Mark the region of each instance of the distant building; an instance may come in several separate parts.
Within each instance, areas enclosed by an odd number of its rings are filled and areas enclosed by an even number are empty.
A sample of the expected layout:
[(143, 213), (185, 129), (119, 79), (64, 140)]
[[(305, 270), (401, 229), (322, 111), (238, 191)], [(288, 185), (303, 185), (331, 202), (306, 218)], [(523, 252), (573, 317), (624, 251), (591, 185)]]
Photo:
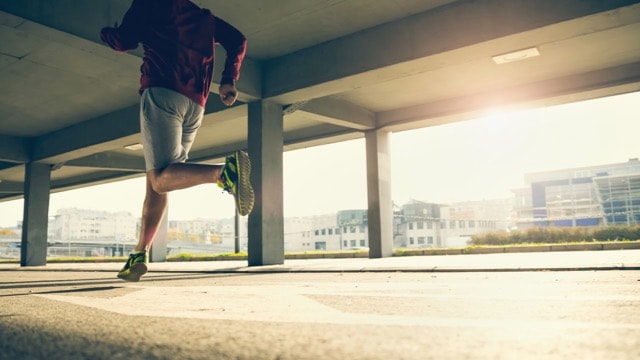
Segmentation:
[(307, 217), (291, 217), (284, 219), (284, 247), (285, 251), (308, 251), (312, 250), (316, 247), (312, 241), (311, 233), (313, 226), (313, 218)]
[(448, 204), (441, 204), (431, 203), (414, 200), (402, 206), (395, 216), (394, 246), (401, 248), (460, 247), (466, 245), (473, 235), (479, 234), (490, 231), (507, 230), (511, 225), (512, 199), (498, 199), (492, 200), (472, 201)]
[(170, 240), (179, 240), (197, 243), (202, 243), (206, 244), (211, 243), (222, 243), (218, 221), (206, 219), (195, 219), (193, 220), (170, 220), (168, 225), (170, 233)]
[[(452, 247), (465, 246), (472, 236), (483, 232), (508, 229), (511, 225), (512, 199), (501, 199), (499, 200), (473, 201), (444, 205), (417, 201), (413, 201), (397, 209), (394, 214), (393, 227), (394, 247), (406, 248)], [(310, 217), (285, 219), (285, 251), (303, 251), (324, 250), (328, 251), (347, 250), (365, 250), (369, 248), (368, 229), (368, 211), (364, 209), (340, 210), (337, 214)]]
[[(221, 244), (231, 249), (235, 249), (236, 236), (235, 229), (235, 218), (226, 218), (218, 221), (218, 233), (222, 240)], [(239, 246), (241, 251), (246, 251), (248, 244), (248, 237), (247, 233), (248, 217), (239, 217), (239, 232), (238, 238)]]
[[(319, 250), (326, 250), (326, 239), (319, 239), (313, 235), (320, 232), (313, 230), (323, 227), (333, 219), (335, 223), (335, 215), (323, 215), (325, 216), (301, 217), (290, 217), (284, 219), (284, 231), (285, 251), (297, 252)], [(315, 244), (317, 240), (319, 244)]]
[(285, 218), (285, 251), (328, 251), (351, 250), (368, 249), (368, 232), (367, 209), (359, 209), (355, 210), (343, 210), (335, 214), (306, 217), (290, 218)]
[[(395, 248), (464, 247), (472, 236), (490, 231), (529, 228), (539, 226), (579, 226), (640, 225), (640, 160), (632, 159), (624, 163), (567, 169), (525, 174), (525, 187), (513, 190), (514, 198), (439, 204), (414, 200), (402, 206), (394, 206), (393, 240)], [(330, 251), (368, 249), (368, 211), (364, 209), (353, 209), (320, 216), (284, 218), (284, 239), (285, 251)], [(118, 251), (122, 253), (125, 244), (135, 244), (140, 221), (127, 212), (110, 212), (70, 208), (60, 210), (50, 221), (48, 230), (49, 242), (64, 241), (83, 243), (115, 243), (121, 245)], [(234, 251), (236, 238), (234, 222), (234, 218), (219, 220), (169, 221), (169, 247), (173, 253), (188, 252), (225, 252)], [(244, 216), (240, 221), (239, 247), (241, 251), (247, 251), (247, 220)]]
[(521, 229), (542, 226), (570, 227), (577, 226), (634, 225), (640, 224), (640, 161), (636, 158), (624, 163), (609, 164), (596, 166), (565, 169), (526, 174), (525, 179), (526, 188), (514, 190), (515, 198), (515, 210), (517, 214), (517, 227)]
[(71, 208), (59, 209), (55, 216), (50, 220), (48, 230), (49, 241), (61, 240), (68, 241), (115, 242), (134, 242), (137, 238), (137, 229), (138, 219), (127, 212), (111, 212), (83, 209)]
[[(178, 255), (182, 253), (200, 254), (230, 253), (235, 251), (236, 245), (235, 218), (226, 218), (224, 219), (206, 219), (184, 220), (170, 220), (168, 234), (168, 255)], [(239, 217), (239, 224), (238, 249), (241, 251), (247, 251), (247, 217)]]
[(443, 242), (442, 239), (442, 228), (447, 229), (447, 225), (441, 218), (439, 204), (413, 200), (401, 207), (400, 211), (396, 213), (394, 244), (395, 247), (403, 248), (432, 247), (441, 247)]
[(342, 210), (337, 213), (337, 226), (338, 238), (340, 242), (340, 250), (351, 250), (368, 249), (368, 210), (364, 209), (358, 209), (356, 210)]

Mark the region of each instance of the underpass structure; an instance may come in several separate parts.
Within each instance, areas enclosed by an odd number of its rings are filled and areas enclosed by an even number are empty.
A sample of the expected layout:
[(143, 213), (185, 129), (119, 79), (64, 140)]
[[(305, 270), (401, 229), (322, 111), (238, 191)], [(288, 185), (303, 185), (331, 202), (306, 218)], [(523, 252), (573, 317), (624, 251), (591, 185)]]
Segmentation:
[[(472, 119), (495, 109), (515, 109), (553, 105), (639, 91), (640, 82), (640, 1), (528, 0), (421, 0), (381, 1), (249, 0), (240, 3), (217, 0), (194, 1), (240, 29), (248, 38), (248, 51), (237, 86), (240, 102), (228, 109), (213, 96), (207, 104), (205, 119), (191, 153), (191, 162), (220, 163), (232, 150), (248, 149), (254, 164), (252, 179), (257, 195), (256, 206), (249, 218), (249, 265), (282, 264), (283, 258), (282, 182), (267, 179), (282, 179), (282, 151), (360, 138), (366, 138), (370, 255), (374, 258), (392, 255), (392, 207), (390, 190), (389, 133)], [(138, 93), (141, 49), (126, 54), (114, 52), (99, 41), (99, 30), (120, 20), (131, 2), (118, 0), (0, 0), (0, 139), (0, 201), (25, 198), (21, 263), (25, 266), (46, 264), (46, 232), (50, 193), (145, 175), (143, 156), (139, 148)], [(219, 48), (215, 82), (219, 81), (225, 51)], [(155, 251), (154, 260), (163, 261), (162, 251)], [(161, 230), (158, 246), (163, 247)]]

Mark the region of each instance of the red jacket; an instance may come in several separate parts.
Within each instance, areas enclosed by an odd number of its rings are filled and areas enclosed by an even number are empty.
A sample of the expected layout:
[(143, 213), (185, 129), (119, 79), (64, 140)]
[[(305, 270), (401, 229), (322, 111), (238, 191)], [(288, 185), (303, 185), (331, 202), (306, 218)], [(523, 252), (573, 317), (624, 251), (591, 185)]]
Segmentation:
[(208, 10), (200, 8), (188, 0), (134, 0), (124, 17), (120, 26), (103, 28), (100, 35), (102, 40), (112, 48), (118, 51), (125, 51), (137, 48), (139, 42), (144, 46), (144, 56), (141, 68), (140, 93), (147, 88), (156, 86), (172, 89), (190, 98), (204, 107), (208, 96), (214, 68), (214, 49), (216, 43), (222, 44), (227, 53), (221, 84), (233, 84), (239, 77), (240, 68), (246, 52), (246, 39), (240, 31), (224, 21), (216, 17)]

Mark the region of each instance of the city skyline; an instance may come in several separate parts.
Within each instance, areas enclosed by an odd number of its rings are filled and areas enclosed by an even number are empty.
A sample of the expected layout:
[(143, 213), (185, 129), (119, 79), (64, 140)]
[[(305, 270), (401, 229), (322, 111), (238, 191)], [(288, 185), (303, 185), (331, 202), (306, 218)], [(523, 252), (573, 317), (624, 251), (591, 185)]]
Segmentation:
[[(625, 162), (640, 155), (640, 145), (636, 139), (640, 128), (640, 92), (607, 98), (514, 112), (495, 112), (478, 119), (391, 134), (392, 198), (399, 206), (413, 199), (439, 203), (445, 203), (511, 197), (511, 190), (524, 186), (525, 173)], [(359, 139), (334, 144), (286, 152), (283, 156), (284, 168), (284, 215), (288, 217), (326, 214), (346, 209), (363, 209), (367, 207), (365, 141)], [(144, 195), (144, 177), (52, 194), (50, 201), (50, 215), (55, 215), (58, 209), (72, 207), (111, 211), (127, 211), (138, 217)], [(198, 218), (228, 218), (234, 215), (234, 200), (212, 184), (170, 193), (169, 220), (182, 220)], [(22, 217), (22, 199), (0, 203), (0, 227), (13, 227)]]

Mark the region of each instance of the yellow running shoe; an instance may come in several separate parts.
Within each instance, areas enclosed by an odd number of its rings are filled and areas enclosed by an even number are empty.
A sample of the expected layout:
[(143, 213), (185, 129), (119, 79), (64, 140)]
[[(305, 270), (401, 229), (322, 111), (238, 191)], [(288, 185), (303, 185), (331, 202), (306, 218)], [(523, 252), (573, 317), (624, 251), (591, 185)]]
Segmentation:
[(148, 267), (148, 258), (146, 250), (141, 252), (135, 253), (130, 254), (129, 258), (123, 268), (119, 272), (117, 276), (121, 279), (126, 281), (135, 282), (139, 281), (141, 276), (147, 273)]
[(253, 189), (250, 182), (251, 162), (247, 153), (243, 151), (238, 151), (226, 158), (225, 165), (218, 181), (218, 186), (227, 192), (233, 195), (235, 199), (236, 207), (241, 216), (246, 216), (252, 211), (255, 199)]

